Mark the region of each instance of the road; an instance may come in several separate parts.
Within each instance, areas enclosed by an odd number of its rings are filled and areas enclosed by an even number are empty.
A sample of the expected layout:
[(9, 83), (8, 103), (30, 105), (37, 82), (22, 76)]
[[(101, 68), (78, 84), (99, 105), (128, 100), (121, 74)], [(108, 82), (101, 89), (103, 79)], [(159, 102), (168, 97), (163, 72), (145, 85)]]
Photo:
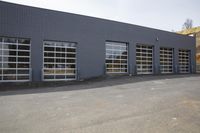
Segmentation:
[(51, 88), (43, 88), (0, 92), (0, 132), (3, 133), (200, 133), (200, 76), (168, 76), (160, 78), (158, 77), (153, 79), (148, 76), (146, 77), (139, 77), (135, 79), (131, 77), (127, 77), (116, 79), (112, 79), (95, 82), (91, 82), (84, 84), (63, 86)]

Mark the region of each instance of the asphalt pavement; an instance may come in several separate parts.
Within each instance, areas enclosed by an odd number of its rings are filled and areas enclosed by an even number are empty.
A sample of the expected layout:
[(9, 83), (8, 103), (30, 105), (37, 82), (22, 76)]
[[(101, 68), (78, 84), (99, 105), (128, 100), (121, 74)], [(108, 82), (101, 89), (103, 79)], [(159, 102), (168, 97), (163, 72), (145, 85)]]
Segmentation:
[(196, 75), (176, 76), (171, 75), (172, 76), (153, 77), (149, 76), (136, 77), (138, 78), (130, 77), (118, 78), (96, 81), (95, 82), (91, 81), (86, 83), (61, 86), (57, 87), (37, 88), (0, 92), (0, 132), (3, 133), (200, 133), (200, 76)]

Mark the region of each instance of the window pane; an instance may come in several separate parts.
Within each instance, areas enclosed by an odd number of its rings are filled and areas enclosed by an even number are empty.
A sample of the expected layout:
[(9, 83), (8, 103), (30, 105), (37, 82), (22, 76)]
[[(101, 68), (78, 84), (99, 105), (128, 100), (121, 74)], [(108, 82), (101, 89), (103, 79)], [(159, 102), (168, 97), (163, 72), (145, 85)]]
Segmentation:
[(30, 50), (30, 46), (20, 45), (18, 47), (19, 50)]
[[(29, 75), (30, 63), (30, 45), (24, 46), (24, 44), (26, 44), (30, 43), (30, 40), (26, 39), (21, 39), (5, 37), (1, 37), (4, 41), (4, 42), (1, 48), (0, 46), (0, 49), (2, 56), (0, 60), (1, 68), (3, 68), (2, 72), (2, 76), (1, 81), (7, 80), (6, 81), (22, 80), (26, 79), (27, 81), (29, 80), (29, 76), (28, 76), (25, 78), (19, 78), (17, 77), (21, 74), (25, 74)], [(18, 68), (27, 68), (27, 70), (21, 70)], [(19, 57), (21, 56), (27, 56), (25, 57)], [(24, 63), (19, 63), (19, 62), (23, 62)], [(24, 50), (26, 51), (21, 51)]]
[(11, 49), (16, 50), (17, 48), (18, 47), (14, 44), (3, 44), (3, 49)]
[(29, 76), (17, 76), (17, 79), (20, 80), (29, 80)]
[(68, 75), (70, 74), (66, 75), (66, 78), (69, 79), (75, 79), (77, 77), (74, 75)]
[(75, 63), (76, 61), (76, 59), (66, 59), (66, 63)]
[(55, 68), (65, 68), (65, 64), (55, 64)]
[(68, 64), (67, 63), (66, 68), (76, 68), (75, 65), (76, 64)]
[(19, 68), (30, 68), (30, 64), (20, 63), (18, 63), (17, 66)]
[(29, 62), (29, 58), (18, 57), (18, 62)]
[(13, 76), (3, 76), (3, 79), (1, 80), (16, 80), (16, 75), (11, 75)]
[(25, 44), (30, 44), (30, 39), (18, 39), (18, 43)]
[(45, 47), (44, 50), (47, 51), (54, 51), (55, 48), (53, 47)]
[(75, 58), (75, 54), (68, 54), (65, 56), (70, 57), (71, 57)]
[(17, 39), (15, 38), (4, 38), (4, 42), (13, 43), (17, 43)]
[(46, 52), (44, 54), (45, 57), (54, 57), (54, 53)]
[(20, 74), (29, 74), (29, 70), (17, 70), (17, 73)]
[(44, 79), (55, 79), (54, 76), (55, 75), (44, 75)]
[(44, 74), (54, 74), (54, 69), (44, 69)]
[(3, 62), (16, 62), (16, 57), (3, 57)]
[(70, 74), (75, 74), (75, 70), (71, 69), (69, 69), (65, 71), (67, 72), (65, 73)]
[(55, 69), (55, 74), (65, 74), (65, 69), (57, 69), (56, 71)]
[(56, 58), (56, 63), (65, 63), (65, 59), (62, 59)]
[(16, 63), (12, 63), (11, 62), (7, 63), (3, 63), (3, 68), (16, 68)]
[(44, 62), (49, 62), (54, 63), (54, 58), (46, 58), (45, 57)]
[(67, 48), (67, 52), (76, 52), (76, 49), (71, 48)]
[(8, 55), (12, 56), (16, 56), (17, 52), (15, 51), (3, 50), (3, 55), (6, 56), (10, 56)]
[(56, 74), (55, 79), (65, 79), (65, 75), (57, 75)]
[(13, 69), (3, 69), (3, 74), (16, 74), (16, 70), (15, 69), (11, 70)]
[(29, 55), (30, 53), (30, 52), (18, 51), (18, 56), (31, 56)]
[(55, 65), (53, 64), (44, 64), (44, 68), (55, 68)]
[(56, 57), (65, 57), (65, 53), (56, 53)]

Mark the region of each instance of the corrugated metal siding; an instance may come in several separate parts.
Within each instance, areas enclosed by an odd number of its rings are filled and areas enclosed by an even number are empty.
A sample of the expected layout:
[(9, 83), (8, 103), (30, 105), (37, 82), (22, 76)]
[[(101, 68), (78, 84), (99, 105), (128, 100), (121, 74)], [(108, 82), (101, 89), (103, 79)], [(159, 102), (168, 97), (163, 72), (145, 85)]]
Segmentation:
[[(78, 15), (55, 11), (12, 4), (4, 2), (0, 2), (0, 35), (5, 36), (22, 37), (31, 38), (32, 45), (32, 58), (33, 80), (36, 81), (40, 81), (42, 65), (42, 59), (43, 55), (42, 50), (42, 45), (43, 40), (50, 40), (69, 41), (78, 43), (77, 47), (78, 67), (80, 70), (80, 78), (86, 78), (93, 77), (102, 75), (104, 73), (105, 53), (105, 41), (108, 40), (124, 42), (129, 42), (129, 53), (130, 73), (134, 73), (135, 65), (135, 47), (136, 43), (143, 43), (151, 45), (154, 45), (156, 55), (160, 54), (159, 53), (159, 47), (161, 46), (174, 47), (176, 56), (178, 53), (178, 49), (181, 48), (190, 49), (192, 58), (192, 65), (196, 66), (195, 65), (195, 42), (194, 38), (163, 31), (144, 27), (100, 19)], [(159, 57), (155, 55), (155, 65), (159, 65)], [(178, 57), (175, 58), (175, 63), (178, 64)], [(156, 37), (160, 38), (158, 42), (156, 42)]]

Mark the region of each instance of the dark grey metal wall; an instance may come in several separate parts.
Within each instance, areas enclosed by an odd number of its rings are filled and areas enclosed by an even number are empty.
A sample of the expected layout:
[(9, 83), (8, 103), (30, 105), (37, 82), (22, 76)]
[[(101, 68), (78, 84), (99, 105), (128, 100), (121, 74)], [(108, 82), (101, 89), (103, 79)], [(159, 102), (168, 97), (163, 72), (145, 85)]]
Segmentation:
[[(175, 54), (175, 64), (179, 65), (178, 64), (178, 49), (182, 48), (191, 50), (191, 65), (194, 73), (195, 69), (195, 39), (191, 37), (180, 35), (173, 33), (144, 27), (107, 20), (84, 16), (61, 12), (25, 6), (4, 2), (0, 2), (0, 36), (18, 37), (31, 38), (31, 62), (33, 73), (33, 81), (40, 81), (43, 62), (43, 40), (53, 40), (64, 41), (77, 42), (77, 60), (78, 64), (77, 67), (80, 71), (80, 78), (86, 78), (99, 76), (104, 74), (105, 54), (105, 41), (107, 40), (123, 42), (128, 42), (129, 46), (129, 73), (135, 74), (136, 57), (135, 59), (136, 51), (136, 43), (143, 43), (149, 45), (153, 45), (155, 51), (154, 60), (154, 64), (156, 67), (159, 66), (159, 49), (161, 46), (170, 47), (174, 48)], [(159, 41), (155, 41), (158, 36)], [(158, 74), (158, 69), (156, 71)]]

